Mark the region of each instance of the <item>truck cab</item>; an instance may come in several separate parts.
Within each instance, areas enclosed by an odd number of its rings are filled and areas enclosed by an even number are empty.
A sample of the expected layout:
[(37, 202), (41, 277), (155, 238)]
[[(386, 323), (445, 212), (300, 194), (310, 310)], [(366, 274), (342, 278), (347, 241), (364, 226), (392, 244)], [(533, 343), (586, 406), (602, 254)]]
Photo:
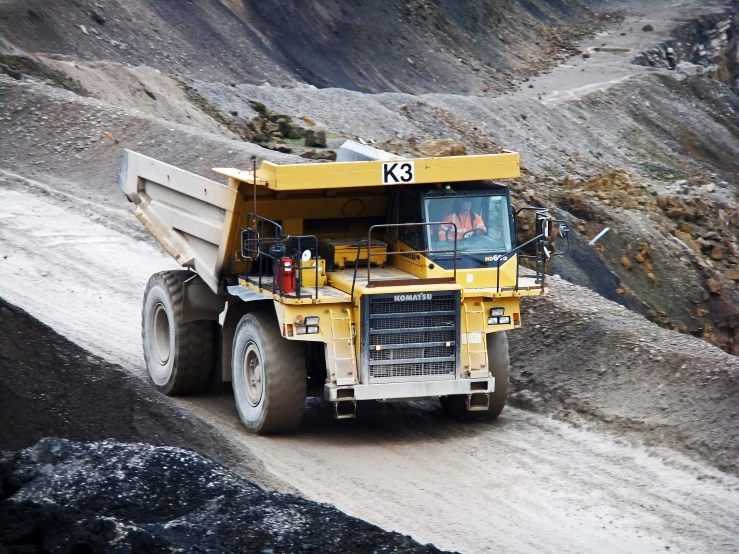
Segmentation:
[[(182, 315), (170, 310), (167, 328), (216, 320), (220, 327), (214, 338), (219, 378), (232, 382), (238, 412), (248, 430), (260, 433), (286, 432), (298, 426), (307, 394), (319, 394), (334, 405), (337, 418), (354, 417), (358, 401), (398, 401), (439, 396), (445, 409), (459, 418), (497, 417), (505, 405), (510, 373), (506, 332), (522, 326), (519, 297), (546, 294), (545, 264), (553, 249), (553, 220), (545, 209), (529, 208), (536, 220), (536, 236), (523, 245), (516, 244), (516, 209), (511, 205), (509, 189), (501, 180), (519, 176), (519, 154), (513, 153), (447, 158), (402, 159), (378, 150), (349, 144), (349, 161), (321, 164), (276, 165), (266, 161), (248, 170), (225, 168), (213, 170), (229, 179), (227, 186), (209, 181), (199, 194), (203, 181), (186, 186), (193, 176), (182, 174), (173, 188), (172, 167), (131, 152), (124, 161), (122, 188), (137, 205), (135, 214), (192, 275), (182, 281)], [(151, 342), (147, 362), (154, 384), (166, 394), (177, 372), (163, 368), (178, 351), (170, 333), (157, 333), (155, 302), (144, 300), (144, 349)], [(533, 257), (537, 271), (522, 276), (520, 257)], [(147, 165), (159, 172), (141, 171)]]

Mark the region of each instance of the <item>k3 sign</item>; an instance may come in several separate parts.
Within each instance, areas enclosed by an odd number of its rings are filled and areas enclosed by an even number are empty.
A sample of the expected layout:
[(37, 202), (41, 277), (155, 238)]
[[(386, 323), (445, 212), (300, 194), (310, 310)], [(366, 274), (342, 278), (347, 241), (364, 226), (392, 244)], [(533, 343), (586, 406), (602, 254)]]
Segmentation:
[(415, 178), (413, 161), (405, 161), (401, 162), (387, 162), (382, 164), (382, 184), (401, 184), (413, 183)]

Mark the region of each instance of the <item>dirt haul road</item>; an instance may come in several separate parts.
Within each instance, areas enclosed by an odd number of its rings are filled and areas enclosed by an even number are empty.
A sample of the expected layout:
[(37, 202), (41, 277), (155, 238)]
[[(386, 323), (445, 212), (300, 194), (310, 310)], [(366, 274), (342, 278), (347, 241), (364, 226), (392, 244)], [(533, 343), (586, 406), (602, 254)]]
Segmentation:
[[(593, 552), (665, 552), (730, 552), (739, 550), (739, 480), (669, 451), (630, 447), (618, 439), (574, 428), (538, 415), (510, 408), (495, 424), (463, 425), (447, 420), (435, 402), (362, 406), (357, 421), (334, 421), (328, 408), (317, 401), (311, 402), (299, 434), (291, 437), (265, 438), (247, 435), (240, 426), (230, 394), (178, 400), (181, 405), (222, 432), (236, 446), (257, 456), (278, 481), (312, 499), (329, 502), (350, 514), (443, 548), (468, 552), (521, 552), (544, 551)], [(115, 230), (133, 223), (124, 202), (110, 185), (110, 197), (87, 209), (106, 212), (101, 225), (69, 202), (70, 184), (50, 180), (43, 184), (6, 173), (0, 174), (0, 295), (93, 352), (145, 378), (140, 346), (140, 302), (150, 273), (172, 267), (174, 262), (148, 243)]]
[[(477, 552), (739, 552), (739, 479), (665, 448), (641, 447), (616, 436), (581, 429), (532, 413), (508, 408), (495, 423), (468, 425), (453, 423), (442, 414), (437, 402), (361, 406), (356, 421), (333, 421), (329, 407), (311, 400), (298, 435), (267, 439), (246, 434), (240, 426), (231, 395), (223, 394), (176, 400), (180, 405), (221, 432), (236, 447), (257, 457), (285, 490), (330, 503), (350, 514), (444, 549)], [(142, 234), (123, 197), (111, 182), (101, 183), (92, 197), (88, 185), (46, 177), (32, 179), (0, 169), (0, 296), (25, 310), (80, 345), (145, 379), (140, 336), (140, 307), (145, 284), (152, 273), (177, 266)], [(569, 298), (573, 307), (584, 302), (577, 292), (553, 282), (553, 292)], [(571, 97), (560, 78), (550, 86), (558, 99)], [(608, 314), (611, 303), (588, 296), (589, 306)], [(636, 331), (649, 332), (651, 324), (632, 314)], [(609, 75), (598, 76), (597, 82), (609, 82)], [(81, 206), (74, 198), (93, 199)], [(588, 84), (572, 82), (573, 89)]]

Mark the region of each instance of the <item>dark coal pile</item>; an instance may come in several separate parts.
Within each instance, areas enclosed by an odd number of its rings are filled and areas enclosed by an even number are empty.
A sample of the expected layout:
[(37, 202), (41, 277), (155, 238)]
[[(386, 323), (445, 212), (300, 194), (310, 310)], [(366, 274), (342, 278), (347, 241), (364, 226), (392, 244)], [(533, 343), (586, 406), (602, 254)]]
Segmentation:
[(258, 553), (309, 552), (438, 553), (437, 547), (419, 545), (409, 537), (387, 531), (347, 515), (330, 506), (283, 494), (267, 492), (232, 473), (223, 467), (188, 450), (137, 443), (125, 444), (110, 440), (86, 443), (57, 439), (43, 439), (32, 448), (0, 455), (0, 552), (3, 546), (11, 552), (148, 552), (231, 552)]

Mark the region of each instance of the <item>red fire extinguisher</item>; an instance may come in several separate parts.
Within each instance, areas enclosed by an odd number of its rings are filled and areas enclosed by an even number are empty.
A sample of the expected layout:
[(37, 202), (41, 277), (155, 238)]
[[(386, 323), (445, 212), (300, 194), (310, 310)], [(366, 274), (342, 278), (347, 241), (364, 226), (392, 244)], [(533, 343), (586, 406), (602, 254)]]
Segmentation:
[(277, 278), (278, 276), (278, 286), (282, 291), (284, 293), (295, 293), (296, 289), (296, 272), (293, 264), (293, 260), (289, 257), (282, 257), (278, 265)]

